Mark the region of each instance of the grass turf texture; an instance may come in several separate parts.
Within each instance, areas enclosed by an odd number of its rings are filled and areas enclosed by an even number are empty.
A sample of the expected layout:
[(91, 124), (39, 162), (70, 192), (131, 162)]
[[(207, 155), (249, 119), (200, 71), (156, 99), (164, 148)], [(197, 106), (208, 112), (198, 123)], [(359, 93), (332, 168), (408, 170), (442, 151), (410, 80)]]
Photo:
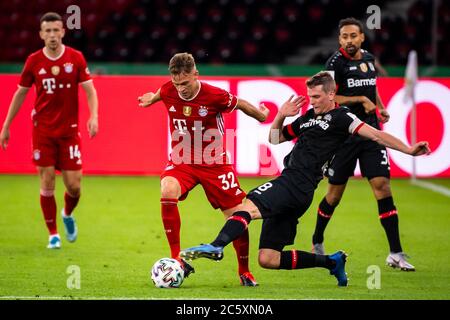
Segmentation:
[[(335, 278), (324, 269), (288, 270), (265, 270), (257, 265), (257, 251), (261, 220), (253, 221), (249, 228), (251, 237), (250, 260), (251, 269), (261, 286), (254, 288), (246, 288), (239, 285), (235, 252), (231, 245), (226, 248), (224, 260), (217, 262), (201, 259), (192, 262), (197, 272), (186, 279), (180, 289), (157, 289), (150, 281), (149, 270), (156, 260), (169, 254), (160, 216), (159, 191), (159, 179), (155, 177), (84, 177), (82, 183), (82, 198), (75, 212), (80, 236), (75, 244), (65, 241), (60, 212), (63, 202), (63, 188), (61, 177), (57, 177), (58, 228), (62, 239), (62, 250), (46, 250), (48, 236), (39, 206), (39, 182), (37, 176), (16, 176), (0, 175), (0, 299), (44, 297), (63, 298), (225, 299), (450, 299), (450, 201), (447, 197), (409, 184), (408, 180), (392, 180), (392, 186), (395, 202), (399, 210), (401, 239), (404, 250), (412, 256), (410, 260), (418, 271), (406, 273), (385, 266), (385, 259), (388, 253), (388, 244), (377, 214), (377, 206), (367, 181), (355, 179), (350, 181), (346, 192), (325, 234), (325, 249), (330, 253), (343, 248), (349, 255), (346, 271), (350, 279), (348, 288), (337, 287)], [(211, 241), (223, 225), (223, 217), (220, 211), (214, 211), (207, 201), (202, 189), (198, 187), (179, 205), (182, 221), (181, 244), (183, 248)], [(317, 206), (326, 192), (326, 182), (321, 182), (312, 205), (300, 220), (296, 244), (285, 249), (310, 250)], [(381, 273), (381, 289), (367, 289), (367, 268), (372, 265), (379, 266)], [(71, 265), (79, 266), (81, 274), (81, 289), (67, 289), (67, 281), (71, 274), (66, 272)], [(254, 188), (268, 179), (241, 179), (244, 190)], [(439, 185), (450, 186), (449, 180), (436, 180)]]

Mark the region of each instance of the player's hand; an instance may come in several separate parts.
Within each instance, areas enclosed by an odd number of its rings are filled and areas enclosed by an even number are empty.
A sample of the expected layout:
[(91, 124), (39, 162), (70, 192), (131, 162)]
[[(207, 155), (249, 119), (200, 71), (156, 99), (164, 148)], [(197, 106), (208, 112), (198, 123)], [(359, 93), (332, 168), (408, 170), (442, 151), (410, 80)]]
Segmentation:
[(370, 98), (364, 97), (363, 103), (362, 103), (366, 113), (369, 114), (374, 113), (376, 109), (376, 105), (369, 99)]
[(265, 103), (261, 103), (259, 106), (259, 111), (261, 111), (264, 115), (264, 120), (262, 121), (265, 121), (268, 117), (270, 112), (269, 108), (268, 108), (263, 104)]
[(3, 150), (7, 150), (5, 149), (7, 148), (10, 136), (10, 132), (9, 129), (2, 128), (0, 135), (0, 144)]
[(137, 104), (141, 107), (147, 107), (153, 103), (153, 99), (155, 95), (155, 93), (151, 92), (147, 93), (146, 93), (143, 95), (138, 97), (139, 104)]
[(298, 96), (294, 98), (294, 95), (291, 95), (289, 99), (285, 102), (284, 102), (279, 111), (280, 112), (282, 116), (287, 117), (296, 115), (300, 112), (301, 108), (305, 105), (307, 101), (305, 97), (306, 96)]
[(92, 117), (88, 120), (87, 125), (87, 129), (89, 133), (89, 137), (91, 138), (95, 137), (98, 131), (98, 118), (96, 117)]
[(384, 123), (388, 122), (390, 118), (390, 114), (389, 113), (386, 109), (383, 109), (379, 111), (380, 115), (379, 120), (383, 123)]
[(427, 154), (427, 155), (431, 153), (431, 151), (429, 147), (429, 143), (426, 141), (422, 141), (413, 145), (410, 149), (410, 154), (414, 156), (418, 156), (422, 155)]

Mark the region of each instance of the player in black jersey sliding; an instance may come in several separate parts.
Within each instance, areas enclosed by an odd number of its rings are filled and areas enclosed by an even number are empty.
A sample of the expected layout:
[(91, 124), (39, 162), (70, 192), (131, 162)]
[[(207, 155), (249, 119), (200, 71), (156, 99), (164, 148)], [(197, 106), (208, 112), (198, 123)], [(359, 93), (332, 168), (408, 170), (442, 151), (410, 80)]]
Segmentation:
[(223, 248), (245, 231), (252, 219), (264, 219), (260, 237), (258, 262), (263, 268), (274, 269), (299, 269), (317, 267), (327, 268), (337, 279), (339, 286), (347, 286), (347, 277), (345, 271), (346, 254), (341, 250), (331, 255), (320, 255), (297, 250), (283, 251), (284, 246), (293, 244), (296, 235), (298, 220), (309, 207), (318, 183), (322, 178), (322, 167), (336, 152), (350, 135), (358, 135), (389, 147), (411, 155), (418, 155), (429, 153), (428, 142), (420, 142), (410, 147), (391, 135), (365, 124), (345, 107), (338, 107), (334, 101), (336, 87), (332, 76), (327, 72), (321, 72), (306, 81), (307, 92), (313, 107), (302, 116), (298, 117), (293, 123), (283, 126), (286, 117), (297, 115), (300, 109), (306, 102), (305, 97), (291, 98), (282, 105), (271, 127), (270, 143), (277, 144), (299, 137), (292, 150), (284, 160), (285, 168), (279, 177), (252, 190), (247, 196), (245, 203), (227, 221), (215, 240), (210, 243), (182, 250), (179, 256), (190, 260), (202, 257), (220, 261), (223, 257)]
[[(317, 212), (317, 220), (314, 234), (312, 238), (314, 253), (325, 254), (323, 243), (325, 229), (342, 197), (349, 177), (353, 176), (357, 161), (359, 161), (362, 176), (367, 177), (378, 204), (378, 210), (380, 221), (386, 233), (390, 248), (390, 253), (385, 260), (388, 265), (407, 271), (415, 271), (414, 266), (407, 261), (402, 249), (400, 241), (397, 210), (393, 200), (390, 185), (390, 166), (387, 152), (384, 147), (371, 140), (365, 140), (358, 136), (354, 136), (349, 138), (337, 152), (325, 172), (329, 183), (327, 193), (319, 205)], [(378, 106), (381, 122), (388, 122), (389, 114), (385, 108), (379, 96), (376, 85), (375, 57), (360, 47), (364, 39), (363, 26), (361, 22), (353, 18), (347, 18), (340, 21), (339, 26), (339, 39), (340, 49), (332, 55), (326, 64), (326, 68), (333, 74), (337, 85), (336, 102), (349, 107), (352, 113), (360, 119), (375, 128), (380, 129), (380, 125), (375, 110)]]

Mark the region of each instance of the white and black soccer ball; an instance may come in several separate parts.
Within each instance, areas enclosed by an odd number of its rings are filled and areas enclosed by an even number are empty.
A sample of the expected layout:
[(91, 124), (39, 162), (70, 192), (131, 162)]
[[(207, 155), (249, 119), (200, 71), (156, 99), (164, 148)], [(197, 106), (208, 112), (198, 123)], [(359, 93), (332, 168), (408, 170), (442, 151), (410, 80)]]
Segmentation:
[(184, 271), (180, 262), (175, 259), (171, 258), (162, 258), (156, 261), (151, 270), (151, 278), (155, 286), (159, 288), (176, 288), (180, 287), (183, 282), (184, 278)]

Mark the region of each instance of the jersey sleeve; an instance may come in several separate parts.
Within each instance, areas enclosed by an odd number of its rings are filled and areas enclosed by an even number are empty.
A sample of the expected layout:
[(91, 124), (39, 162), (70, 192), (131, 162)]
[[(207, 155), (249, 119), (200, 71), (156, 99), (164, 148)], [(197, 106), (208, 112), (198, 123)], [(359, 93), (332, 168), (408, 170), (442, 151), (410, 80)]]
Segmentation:
[(341, 122), (343, 127), (351, 134), (356, 135), (361, 127), (364, 125), (364, 122), (360, 120), (357, 116), (352, 113), (348, 111), (349, 112), (344, 112), (341, 117), (342, 121)]
[(219, 89), (219, 91), (217, 95), (217, 105), (219, 108), (221, 112), (228, 113), (233, 111), (236, 107), (238, 102), (238, 98), (232, 94), (223, 89)]
[(340, 62), (337, 57), (336, 57), (327, 61), (325, 68), (333, 77), (337, 85), (339, 86), (342, 79), (342, 67)]
[(289, 141), (292, 140), (300, 135), (300, 125), (302, 122), (302, 117), (298, 117), (296, 120), (289, 124), (283, 127), (282, 132), (285, 139)]
[(80, 83), (88, 81), (92, 79), (90, 73), (90, 72), (87, 66), (87, 63), (82, 53), (80, 51), (79, 55), (79, 59), (78, 74), (78, 82)]
[(32, 64), (33, 64), (29, 56), (26, 61), (20, 77), (19, 86), (28, 88), (32, 87), (33, 83), (34, 83), (34, 76), (32, 70)]

